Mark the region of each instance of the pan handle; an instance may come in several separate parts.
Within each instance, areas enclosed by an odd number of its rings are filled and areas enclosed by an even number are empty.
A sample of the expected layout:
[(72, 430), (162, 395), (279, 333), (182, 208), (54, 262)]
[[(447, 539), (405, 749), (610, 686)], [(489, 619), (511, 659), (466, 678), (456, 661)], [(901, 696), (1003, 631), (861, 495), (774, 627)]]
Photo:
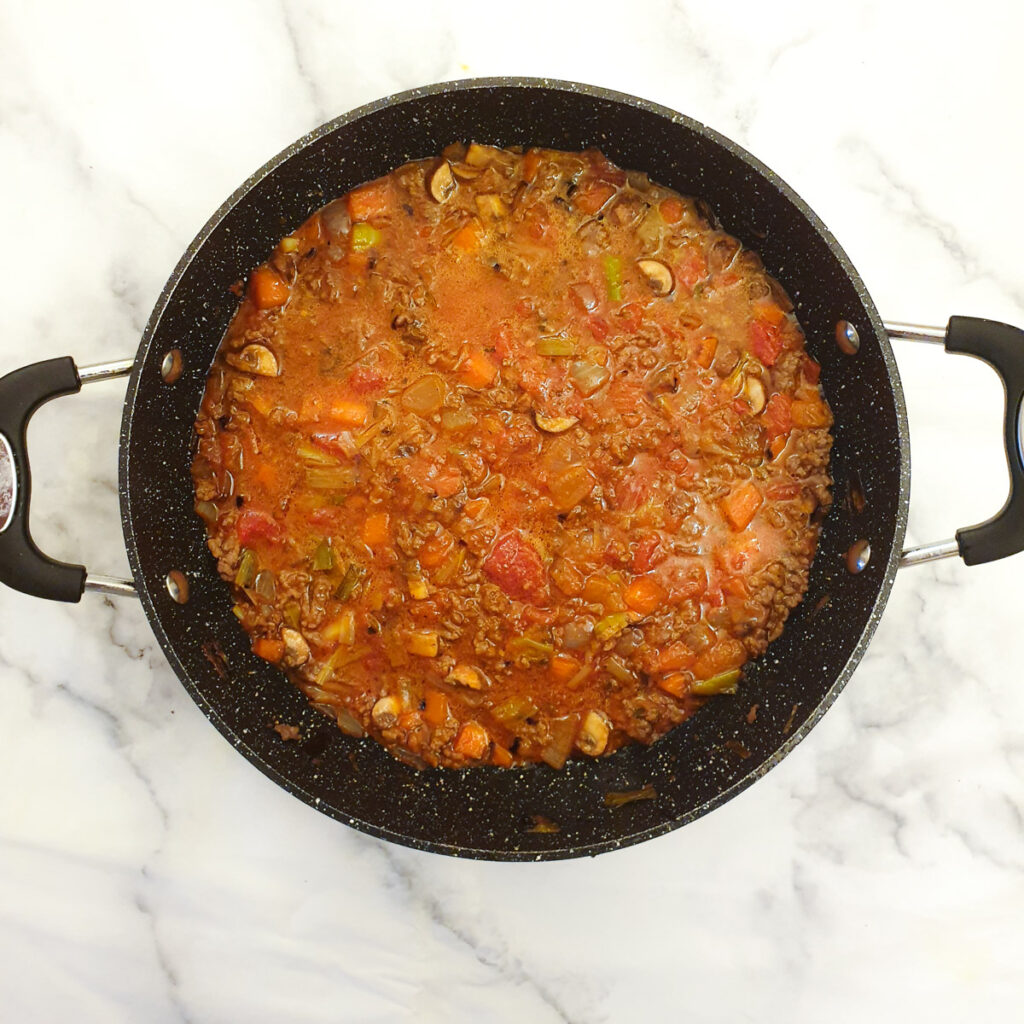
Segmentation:
[(135, 594), (134, 584), (128, 581), (88, 574), (84, 566), (58, 562), (39, 550), (32, 539), (29, 522), (31, 476), (27, 445), (27, 426), (38, 407), (55, 398), (80, 392), (82, 384), (128, 375), (134, 366), (133, 360), (79, 368), (69, 356), (33, 363), (0, 377), (0, 583), (30, 595), (57, 601), (78, 602), (86, 589), (122, 595)]
[(1005, 323), (974, 317), (952, 316), (945, 330), (904, 324), (885, 324), (890, 337), (943, 344), (947, 352), (974, 356), (988, 363), (998, 374), (1003, 384), (1005, 396), (1004, 439), (1010, 478), (1010, 491), (1002, 510), (982, 524), (956, 531), (955, 539), (904, 551), (900, 566), (911, 565), (959, 554), (968, 566), (996, 560), (1024, 551), (1024, 330)]

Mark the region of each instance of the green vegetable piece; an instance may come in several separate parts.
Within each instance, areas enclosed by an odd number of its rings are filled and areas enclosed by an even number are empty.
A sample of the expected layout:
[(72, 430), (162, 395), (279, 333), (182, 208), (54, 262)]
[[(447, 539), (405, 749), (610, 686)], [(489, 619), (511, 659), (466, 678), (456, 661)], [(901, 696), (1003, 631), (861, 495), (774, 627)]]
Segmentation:
[(507, 652), (514, 657), (520, 657), (531, 662), (542, 662), (548, 660), (554, 653), (554, 648), (552, 644), (539, 642), (528, 637), (515, 637), (507, 644)]
[(369, 224), (361, 222), (353, 224), (351, 234), (351, 246), (354, 251), (364, 251), (378, 245), (382, 238), (381, 232)]
[(315, 446), (304, 441), (300, 441), (296, 446), (296, 453), (301, 460), (308, 463), (325, 466), (334, 466), (338, 465), (338, 460), (332, 456)]
[(652, 784), (648, 784), (639, 790), (617, 792), (611, 791), (605, 793), (604, 800), (605, 805), (610, 808), (617, 808), (633, 802), (654, 799), (658, 796)]
[(607, 255), (603, 257), (602, 263), (607, 287), (607, 296), (610, 301), (617, 302), (622, 301), (622, 262), (619, 257)]
[(709, 696), (723, 694), (731, 694), (736, 692), (741, 674), (741, 669), (734, 669), (719, 674), (705, 680), (696, 681), (690, 685), (690, 693), (701, 696)]
[(312, 559), (312, 569), (319, 571), (329, 571), (333, 569), (335, 565), (335, 559), (329, 541), (325, 539), (320, 542), (314, 552)]
[(335, 598), (340, 601), (347, 601), (356, 593), (365, 570), (356, 563), (350, 563), (346, 569), (345, 573), (340, 583), (335, 592)]
[(594, 629), (594, 636), (599, 642), (603, 642), (616, 636), (624, 630), (630, 621), (628, 613), (623, 612), (619, 613), (613, 613), (603, 618), (596, 623)]
[(293, 602), (286, 605), (283, 610), (283, 617), (285, 624), (294, 629), (298, 628), (300, 624), (301, 614), (301, 607), (296, 603)]
[(313, 490), (340, 491), (351, 491), (355, 485), (356, 479), (354, 470), (351, 466), (331, 465), (312, 465), (306, 467), (305, 474), (306, 485)]
[(559, 357), (570, 356), (574, 354), (575, 346), (574, 339), (556, 336), (540, 338), (536, 344), (536, 352), (541, 356)]
[(256, 577), (258, 565), (258, 559), (254, 552), (247, 548), (242, 548), (238, 569), (236, 573), (235, 582), (237, 586), (244, 588), (251, 587)]

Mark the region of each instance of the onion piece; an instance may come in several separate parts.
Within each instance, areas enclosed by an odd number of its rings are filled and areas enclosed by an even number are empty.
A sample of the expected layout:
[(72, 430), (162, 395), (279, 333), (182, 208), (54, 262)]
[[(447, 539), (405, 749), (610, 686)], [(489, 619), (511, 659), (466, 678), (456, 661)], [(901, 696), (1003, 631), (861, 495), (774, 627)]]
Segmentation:
[(404, 409), (424, 417), (431, 415), (442, 407), (448, 390), (443, 379), (439, 374), (427, 374), (410, 385), (402, 394), (400, 403)]
[(588, 361), (578, 361), (571, 364), (570, 371), (574, 384), (579, 392), (585, 397), (589, 397), (598, 391), (610, 377), (610, 372), (604, 367)]

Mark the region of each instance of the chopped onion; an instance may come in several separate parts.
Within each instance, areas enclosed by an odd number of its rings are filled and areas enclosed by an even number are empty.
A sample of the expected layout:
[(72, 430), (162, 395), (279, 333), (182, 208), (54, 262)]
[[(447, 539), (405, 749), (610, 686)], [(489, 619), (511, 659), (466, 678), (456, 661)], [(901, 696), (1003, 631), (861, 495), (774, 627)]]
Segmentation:
[(610, 373), (606, 368), (588, 361), (578, 361), (571, 364), (570, 372), (576, 387), (585, 398), (592, 395), (608, 380)]
[(447, 391), (444, 380), (438, 374), (427, 374), (416, 381), (403, 392), (401, 399), (401, 404), (404, 409), (424, 417), (438, 411), (443, 404)]

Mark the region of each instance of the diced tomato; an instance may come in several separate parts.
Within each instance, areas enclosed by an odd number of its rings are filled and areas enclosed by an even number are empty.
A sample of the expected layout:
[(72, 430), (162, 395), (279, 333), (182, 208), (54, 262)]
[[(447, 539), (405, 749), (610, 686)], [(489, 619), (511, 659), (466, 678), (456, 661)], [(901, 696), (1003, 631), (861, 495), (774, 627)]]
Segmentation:
[(712, 647), (699, 656), (693, 667), (694, 675), (699, 679), (707, 679), (726, 671), (741, 667), (747, 660), (746, 650), (740, 641), (728, 638), (720, 640)]
[(821, 367), (819, 363), (809, 357), (805, 357), (802, 366), (803, 377), (812, 385), (817, 385), (820, 379)]
[(547, 596), (546, 571), (539, 555), (535, 548), (518, 533), (510, 532), (499, 537), (483, 565), (484, 573), (511, 597), (535, 604), (542, 604)]
[(696, 659), (695, 653), (683, 642), (679, 641), (672, 644), (662, 650), (657, 657), (657, 671), (662, 672), (670, 672), (690, 669)]
[(684, 212), (684, 208), (681, 201), (673, 197), (668, 197), (659, 203), (659, 209), (662, 219), (666, 222), (672, 224), (676, 223), (681, 220)]
[(280, 526), (267, 514), (253, 510), (247, 510), (240, 516), (236, 527), (240, 543), (244, 546), (248, 546), (257, 541), (264, 541), (279, 542), (282, 538), (282, 531)]
[(643, 305), (637, 302), (632, 302), (624, 305), (620, 308), (617, 314), (622, 328), (626, 333), (633, 333), (638, 329), (643, 319), (644, 309)]
[(598, 316), (589, 316), (589, 322), (590, 330), (596, 340), (601, 341), (605, 340), (610, 333), (611, 329), (606, 320)]
[(666, 556), (661, 547), (661, 538), (653, 534), (640, 540), (633, 554), (632, 567), (635, 573), (646, 573)]
[[(628, 513), (634, 512), (647, 502), (652, 495), (659, 470), (659, 465), (656, 459), (649, 454), (641, 453), (635, 457), (615, 487), (616, 507), (621, 511)], [(639, 397), (635, 402), (626, 402), (623, 412), (627, 411), (629, 407), (636, 408), (640, 403)]]
[(778, 326), (761, 319), (754, 319), (751, 323), (749, 330), (749, 342), (751, 352), (766, 366), (773, 366), (783, 349), (783, 340)]
[(385, 382), (385, 376), (377, 367), (361, 365), (355, 367), (349, 377), (349, 385), (352, 391), (357, 394), (367, 394), (381, 389)]
[(676, 266), (676, 278), (688, 291), (692, 292), (697, 283), (707, 277), (708, 271), (706, 258), (702, 250), (696, 247), (690, 247)]
[(798, 496), (800, 492), (799, 484), (794, 483), (789, 484), (782, 484), (776, 485), (768, 489), (767, 494), (768, 500), (777, 501), (790, 500)]
[(462, 485), (462, 476), (457, 468), (446, 466), (440, 466), (430, 475), (429, 486), (440, 498), (447, 498), (457, 493)]
[(594, 181), (582, 185), (573, 193), (572, 200), (573, 208), (585, 214), (594, 214), (615, 194), (616, 190), (613, 185), (600, 181)]
[(788, 395), (776, 394), (770, 398), (763, 415), (763, 423), (769, 438), (775, 438), (788, 434), (792, 428), (792, 400)]
[(693, 600), (703, 597), (708, 587), (707, 572), (703, 565), (690, 558), (673, 557), (672, 559), (662, 562), (656, 574), (669, 593), (671, 603), (678, 604), (688, 600)]

